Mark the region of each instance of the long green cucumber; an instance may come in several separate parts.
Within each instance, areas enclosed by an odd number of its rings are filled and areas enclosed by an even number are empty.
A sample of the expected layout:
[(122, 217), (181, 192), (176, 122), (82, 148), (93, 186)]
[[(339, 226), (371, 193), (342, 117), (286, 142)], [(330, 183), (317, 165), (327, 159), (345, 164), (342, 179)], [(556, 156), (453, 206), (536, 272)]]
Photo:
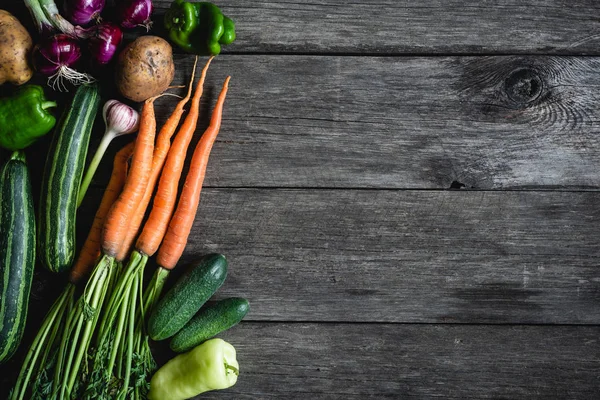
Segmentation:
[(0, 175), (0, 363), (7, 361), (15, 352), (21, 340), (25, 326), (35, 261), (35, 217), (29, 172), (22, 149), (13, 153), (3, 166)]
[(227, 260), (222, 254), (208, 254), (197, 261), (173, 286), (158, 303), (151, 313), (148, 323), (148, 334), (154, 340), (162, 340), (170, 337), (177, 333), (211, 297), (224, 282), (227, 274)]
[(69, 107), (63, 113), (55, 131), (46, 161), (42, 184), (41, 195), (38, 217), (38, 258), (42, 265), (53, 272), (62, 272), (70, 267), (74, 258), (76, 245), (75, 240), (75, 228), (78, 193), (84, 168), (92, 129), (99, 106), (100, 98), (98, 86), (94, 84), (79, 86)]
[(188, 351), (207, 340), (228, 329), (239, 323), (247, 313), (249, 309), (249, 303), (245, 298), (236, 297), (220, 300), (203, 308), (170, 340), (170, 348), (174, 351), (180, 353)]

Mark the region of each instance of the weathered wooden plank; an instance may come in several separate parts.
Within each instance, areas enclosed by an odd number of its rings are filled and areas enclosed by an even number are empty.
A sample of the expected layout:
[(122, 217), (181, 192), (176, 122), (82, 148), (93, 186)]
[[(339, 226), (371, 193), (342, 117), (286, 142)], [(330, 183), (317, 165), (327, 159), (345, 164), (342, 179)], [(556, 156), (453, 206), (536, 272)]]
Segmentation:
[[(377, 53), (388, 54), (411, 53), (531, 53), (598, 54), (598, 25), (595, 17), (600, 11), (598, 3), (592, 0), (575, 0), (566, 4), (560, 0), (529, 1), (509, 0), (494, 1), (426, 0), (422, 1), (370, 0), (355, 2), (336, 0), (299, 1), (277, 0), (243, 3), (233, 0), (221, 0), (218, 5), (237, 22), (238, 40), (225, 51), (284, 53), (294, 52), (329, 53)], [(162, 14), (172, 1), (157, 0), (157, 14)]]
[[(600, 146), (595, 126), (599, 118), (598, 94), (600, 58), (510, 56), (502, 57), (359, 57), (265, 56), (223, 56), (217, 59), (209, 74), (203, 118), (198, 134), (207, 123), (209, 108), (226, 73), (233, 76), (221, 135), (209, 164), (207, 186), (234, 187), (244, 186), (283, 187), (447, 188), (453, 185), (490, 189), (534, 187), (553, 188), (596, 188), (600, 186)], [(193, 60), (191, 56), (178, 55), (176, 83), (183, 84), (189, 76)], [(173, 98), (160, 100), (157, 109), (159, 119), (164, 120), (173, 105)], [(108, 157), (95, 182), (102, 186), (109, 175), (110, 161)], [(102, 135), (98, 132), (94, 146)]]
[[(208, 252), (221, 252), (228, 257), (230, 264), (228, 279), (216, 297), (243, 296), (251, 301), (250, 321), (304, 321), (497, 323), (600, 324), (600, 278), (598, 236), (600, 205), (599, 192), (530, 192), (331, 190), (206, 189), (181, 266)], [(171, 273), (175, 278), (184, 268)]]
[(234, 398), (239, 399), (379, 399), (383, 398), (495, 399), (597, 399), (600, 388), (597, 372), (600, 360), (599, 327), (493, 326), (333, 324), (267, 324), (243, 323), (221, 336), (236, 346), (242, 372), (237, 385), (227, 391), (203, 395), (202, 399)]
[[(600, 188), (600, 137), (597, 133), (597, 122), (600, 118), (598, 87), (600, 83), (600, 58), (554, 57), (398, 57), (224, 56), (215, 60), (208, 75), (203, 115), (197, 136), (202, 133), (221, 83), (227, 74), (232, 75), (221, 132), (209, 162), (206, 185), (223, 187), (420, 188), (449, 188), (455, 180), (469, 187), (488, 189), (527, 188)], [(178, 56), (178, 72), (174, 84), (184, 84), (190, 72), (193, 60), (190, 56)], [(173, 98), (164, 98), (156, 105), (159, 119), (164, 119), (174, 104)], [(104, 184), (111, 164), (107, 161), (97, 183)]]
[[(600, 381), (596, 378), (600, 351), (598, 339), (600, 326), (555, 326), (363, 324), (256, 323), (244, 322), (219, 336), (236, 346), (241, 373), (237, 384), (231, 389), (203, 394), (201, 399), (339, 399), (421, 398), (464, 399), (593, 399), (600, 393)], [(5, 395), (16, 377), (16, 361), (2, 367), (0, 395)], [(165, 341), (154, 345), (155, 355), (162, 364), (172, 356)]]
[[(419, 1), (369, 0), (358, 2), (345, 2), (338, 0), (321, 0), (309, 2), (280, 0), (245, 2), (222, 0), (218, 4), (226, 14), (236, 21), (237, 40), (223, 52), (298, 53), (352, 53), (402, 54), (411, 53), (444, 54), (469, 53), (473, 54), (508, 53), (547, 54), (598, 54), (599, 37), (596, 16), (600, 10), (600, 6), (594, 0), (574, 0), (566, 4), (561, 0), (528, 1), (510, 0), (477, 2), (430, 0)], [(163, 16), (172, 0), (155, 0), (154, 34), (163, 34), (161, 28)], [(27, 23), (30, 18), (19, 0), (4, 0), (2, 7), (16, 13)], [(112, 1), (108, 1), (108, 16)]]

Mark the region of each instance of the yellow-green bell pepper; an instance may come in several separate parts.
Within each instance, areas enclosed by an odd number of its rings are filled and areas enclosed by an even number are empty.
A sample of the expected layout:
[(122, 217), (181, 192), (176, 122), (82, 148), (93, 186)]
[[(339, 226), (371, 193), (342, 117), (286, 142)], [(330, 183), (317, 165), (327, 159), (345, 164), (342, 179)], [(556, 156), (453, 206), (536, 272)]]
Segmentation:
[(229, 388), (237, 382), (239, 371), (239, 365), (236, 359), (236, 350), (232, 345), (217, 337), (207, 341), (188, 352), (177, 356), (169, 361), (154, 374), (150, 383), (149, 400), (183, 400), (188, 399), (208, 391)]

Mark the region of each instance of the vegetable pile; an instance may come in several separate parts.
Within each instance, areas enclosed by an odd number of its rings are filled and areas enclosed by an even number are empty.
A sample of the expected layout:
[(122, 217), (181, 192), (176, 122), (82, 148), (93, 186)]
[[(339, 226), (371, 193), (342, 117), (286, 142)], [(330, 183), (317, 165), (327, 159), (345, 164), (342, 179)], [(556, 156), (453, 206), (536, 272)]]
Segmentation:
[[(166, 38), (146, 33), (152, 29), (152, 0), (126, 0), (118, 2), (112, 13), (105, 13), (106, 0), (65, 0), (60, 7), (52, 0), (23, 0), (38, 31), (31, 36), (16, 17), (0, 9), (0, 83), (16, 86), (0, 99), (0, 147), (12, 152), (0, 169), (0, 363), (9, 360), (19, 347), (24, 331), (33, 272), (37, 264), (51, 272), (68, 276), (62, 293), (56, 298), (29, 347), (9, 399), (186, 399), (209, 390), (225, 389), (237, 383), (239, 368), (234, 347), (215, 336), (239, 323), (250, 309), (247, 299), (237, 297), (210, 301), (227, 277), (228, 263), (224, 255), (216, 253), (199, 256), (165, 294), (161, 295), (171, 271), (179, 264), (195, 220), (210, 153), (220, 131), (230, 77), (225, 79), (207, 127), (190, 155), (186, 157), (200, 118), (200, 104), (209, 67), (222, 47), (235, 41), (235, 24), (213, 3), (175, 0), (165, 17)], [(136, 137), (117, 151), (112, 162), (112, 173), (83, 246), (77, 240), (77, 211), (111, 142), (122, 134)], [(176, 103), (161, 126), (154, 107), (155, 100), (168, 96), (175, 73), (172, 44), (197, 57), (185, 93)], [(41, 182), (32, 182), (26, 159), (28, 148), (49, 134), (44, 172)], [(151, 347), (163, 341), (178, 355), (158, 370)], [(105, 132), (93, 154), (89, 146), (98, 115), (103, 115)], [(196, 68), (199, 54), (209, 56), (196, 82)], [(54, 91), (74, 91), (63, 105)], [(150, 278), (145, 276), (146, 267), (151, 259), (158, 265)], [(33, 185), (40, 188), (37, 211), (33, 206)], [(114, 86), (117, 95), (105, 98), (105, 86)], [(38, 77), (46, 79), (49, 87), (27, 82)], [(135, 38), (125, 43), (122, 31), (130, 29)], [(109, 74), (95, 75), (101, 66), (110, 66)], [(62, 109), (58, 122), (55, 107)]]

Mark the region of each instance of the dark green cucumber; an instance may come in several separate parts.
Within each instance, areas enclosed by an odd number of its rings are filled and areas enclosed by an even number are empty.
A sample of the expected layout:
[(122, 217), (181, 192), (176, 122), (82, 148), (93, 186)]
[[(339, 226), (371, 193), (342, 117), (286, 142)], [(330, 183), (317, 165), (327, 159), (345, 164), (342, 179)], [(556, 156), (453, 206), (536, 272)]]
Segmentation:
[(55, 130), (46, 161), (42, 184), (41, 195), (38, 217), (38, 257), (42, 265), (53, 272), (61, 272), (69, 268), (73, 261), (75, 253), (75, 228), (78, 193), (82, 177), (92, 129), (100, 101), (98, 85), (83, 85), (78, 87), (71, 104), (64, 112)]
[(170, 341), (170, 348), (174, 351), (180, 353), (188, 351), (207, 340), (228, 329), (238, 324), (245, 316), (249, 309), (249, 304), (247, 300), (243, 298), (228, 298), (216, 302), (204, 308), (177, 333)]
[(28, 169), (23, 151), (15, 151), (3, 166), (0, 174), (0, 363), (7, 361), (15, 352), (21, 340), (25, 326), (35, 261), (35, 218), (31, 186)]
[(148, 323), (148, 334), (154, 340), (162, 340), (170, 337), (177, 333), (198, 311), (223, 284), (227, 274), (227, 260), (222, 254), (210, 254), (204, 256), (177, 281), (158, 303), (151, 314)]

